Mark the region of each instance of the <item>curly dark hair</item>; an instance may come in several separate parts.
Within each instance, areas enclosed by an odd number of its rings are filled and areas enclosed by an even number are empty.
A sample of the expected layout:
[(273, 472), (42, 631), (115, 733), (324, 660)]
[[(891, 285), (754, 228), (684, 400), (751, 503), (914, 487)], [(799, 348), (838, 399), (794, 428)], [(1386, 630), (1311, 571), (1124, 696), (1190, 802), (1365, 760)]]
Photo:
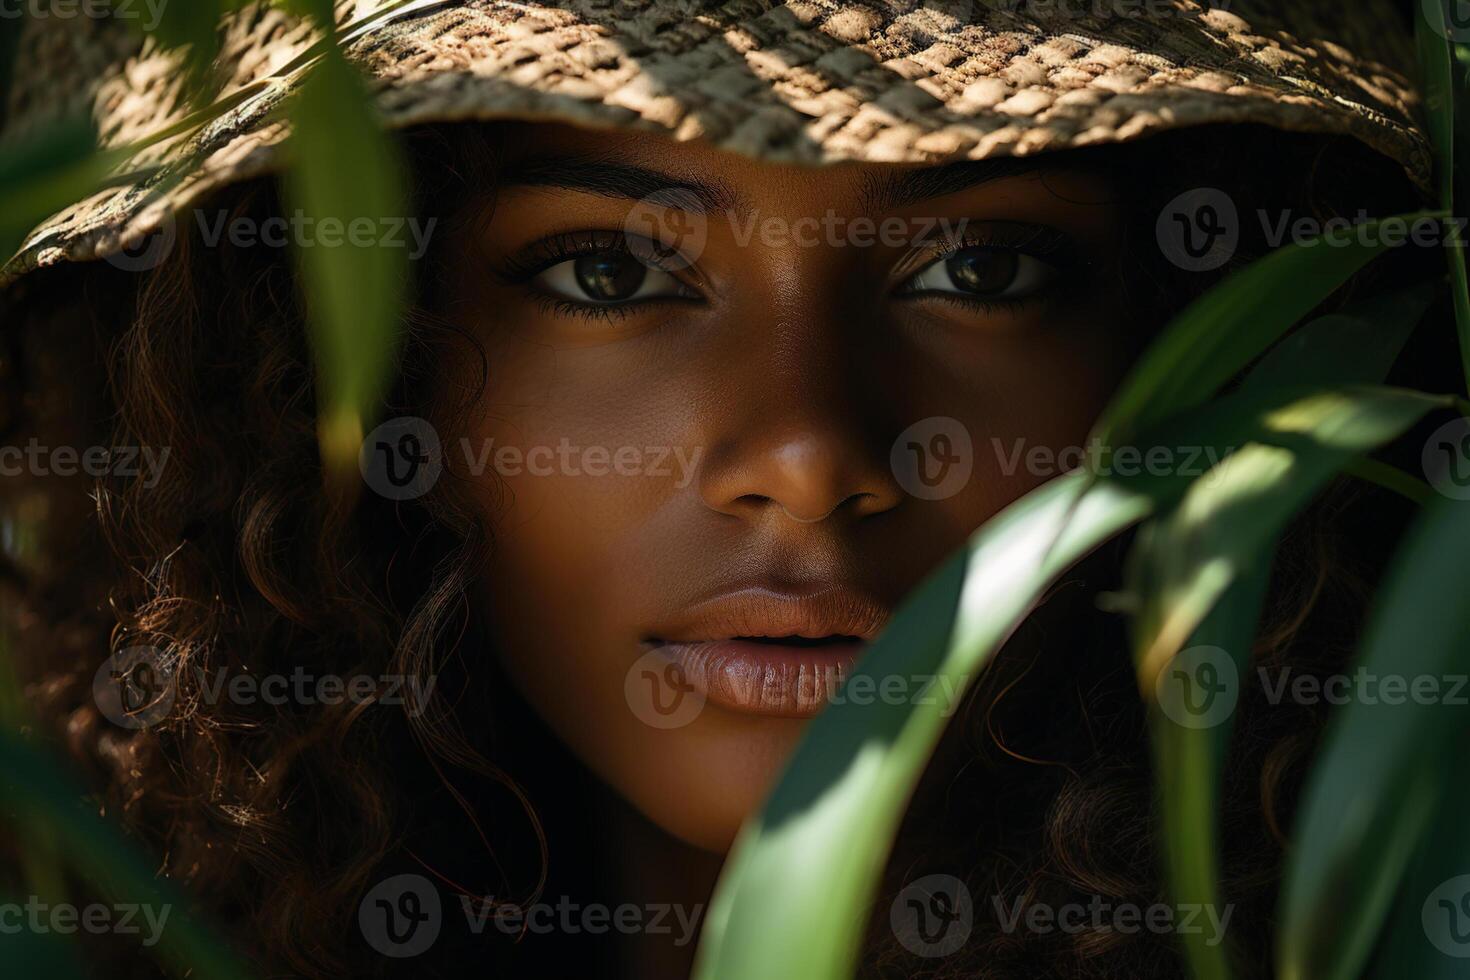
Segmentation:
[[(156, 486), (135, 478), (8, 480), (2, 491), (5, 512), (31, 530), (6, 542), (0, 582), (38, 730), (84, 766), (103, 810), (119, 818), (268, 974), (319, 977), (389, 974), (458, 975), (457, 955), (518, 965), (514, 938), (493, 935), (472, 951), (448, 945), (406, 965), (373, 955), (356, 934), (357, 901), (389, 869), (426, 867), (463, 892), (529, 902), (555, 873), (574, 877), (593, 861), (595, 829), (575, 805), (589, 779), (510, 693), (491, 659), (470, 656), (485, 628), (465, 597), (494, 541), (448, 478), (422, 499), (400, 503), (330, 489), (317, 450), (313, 373), (293, 264), (284, 250), (207, 248), (186, 234), (163, 265), (140, 277), (104, 265), (36, 274), (9, 301), (0, 364), (11, 383), (0, 416), (7, 437), (170, 449)], [(1181, 977), (1184, 970), (1172, 937), (1110, 930), (1044, 934), (1004, 929), (996, 908), (1103, 898), (1145, 906), (1163, 900), (1147, 729), (1119, 619), (1096, 608), (1095, 596), (1117, 588), (1122, 542), (1075, 570), (980, 680), (936, 756), (907, 818), (874, 916), (864, 971), (882, 977)], [(1217, 185), (1251, 207), (1335, 215), (1398, 210), (1413, 198), (1394, 167), (1347, 142), (1220, 127), (1074, 154), (1083, 163), (1115, 172), (1128, 198), (1130, 248), (1117, 259), (1133, 299), (1137, 346), (1214, 279), (1179, 272), (1159, 257), (1152, 216), (1181, 189)], [(1224, 785), (1224, 882), (1241, 976), (1264, 975), (1279, 866), (1302, 768), (1324, 721), (1315, 708), (1270, 706), (1246, 689)], [(1374, 495), (1340, 489), (1296, 525), (1281, 548), (1256, 661), (1331, 672), (1351, 650), (1362, 592), (1382, 549), (1340, 531), (1356, 507), (1393, 511)], [(493, 371), (472, 339), (438, 309), (434, 254), (421, 267), (388, 414), (420, 414), (451, 427), (479, 390), (453, 386), (439, 368), (450, 357)], [(362, 705), (231, 704), (202, 696), (206, 672), (285, 673), (302, 668), (321, 674), (436, 678), (423, 713)], [(420, 212), (463, 221), (494, 184), (496, 127), (464, 124), (423, 129), (406, 136)], [(934, 871), (962, 877), (975, 895), (975, 933), (961, 952), (941, 960), (919, 959), (893, 939), (886, 903), (907, 881)], [(106, 721), (92, 696), (93, 674), (109, 653), (137, 645), (156, 647), (178, 683), (169, 716), (141, 732)], [(264, 180), (228, 191), (213, 204), (259, 218), (279, 211), (275, 187)], [(509, 728), (516, 746), (545, 745), (533, 759), (507, 754)], [(579, 947), (556, 966), (590, 974)], [(134, 950), (113, 950), (146, 975)], [(1240, 263), (1266, 249), (1248, 240)]]

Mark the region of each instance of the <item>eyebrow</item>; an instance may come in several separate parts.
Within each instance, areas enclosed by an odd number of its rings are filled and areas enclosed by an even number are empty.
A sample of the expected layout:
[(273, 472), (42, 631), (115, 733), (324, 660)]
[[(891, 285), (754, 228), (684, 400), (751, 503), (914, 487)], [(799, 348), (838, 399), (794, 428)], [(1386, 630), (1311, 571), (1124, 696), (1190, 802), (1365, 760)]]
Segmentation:
[[(640, 200), (657, 194), (669, 196), (661, 203), (698, 213), (749, 210), (739, 194), (726, 183), (671, 174), (646, 167), (579, 155), (546, 155), (519, 161), (500, 176), (500, 187), (545, 187), (578, 191), (621, 200)], [(863, 212), (881, 213), (963, 191), (1008, 177), (1039, 172), (1034, 161), (1006, 157), (976, 161), (963, 161), (918, 169), (895, 169), (890, 173), (866, 175), (859, 195)]]
[(520, 161), (503, 174), (499, 182), (502, 187), (548, 187), (586, 192), (604, 197), (637, 201), (656, 194), (666, 196), (660, 203), (700, 213), (733, 210), (740, 203), (739, 196), (726, 184), (683, 177), (640, 166), (581, 156), (542, 156)]
[(919, 169), (902, 169), (883, 174), (873, 174), (866, 179), (862, 194), (863, 209), (870, 213), (886, 212), (972, 189), (987, 183), (1014, 176), (1041, 173), (1041, 168), (1033, 161), (1009, 157), (984, 160), (962, 161)]

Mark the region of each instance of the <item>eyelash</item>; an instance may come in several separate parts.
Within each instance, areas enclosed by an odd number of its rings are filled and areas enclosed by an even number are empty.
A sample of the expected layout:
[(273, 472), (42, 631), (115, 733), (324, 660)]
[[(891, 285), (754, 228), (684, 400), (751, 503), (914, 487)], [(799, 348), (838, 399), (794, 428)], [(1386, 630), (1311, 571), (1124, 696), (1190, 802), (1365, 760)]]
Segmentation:
[(966, 309), (983, 313), (1012, 312), (1049, 298), (1046, 293), (1036, 296), (1008, 297), (981, 297), (949, 292), (905, 290), (904, 286), (924, 270), (961, 252), (975, 248), (1017, 252), (1047, 262), (1061, 274), (1065, 274), (1084, 264), (1072, 239), (1063, 232), (1046, 226), (1006, 223), (997, 223), (984, 226), (957, 239), (937, 244), (920, 259), (905, 260), (899, 264), (906, 267), (895, 295), (901, 298), (921, 298), (954, 304)]
[[(631, 252), (628, 234), (620, 231), (599, 230), (556, 233), (534, 242), (503, 262), (499, 277), (508, 284), (528, 286), (539, 274), (564, 262), (608, 251)], [(665, 297), (614, 303), (582, 303), (531, 288), (532, 297), (542, 312), (565, 316), (579, 316), (587, 320), (609, 322), (625, 318), (637, 307), (670, 299)], [(656, 260), (642, 260), (650, 268), (673, 273), (673, 269), (665, 267)]]
[[(1019, 310), (1040, 297), (989, 298), (946, 292), (905, 291), (902, 286), (929, 266), (968, 249), (979, 248), (1014, 251), (1051, 262), (1062, 274), (1079, 264), (1071, 238), (1058, 230), (1043, 226), (996, 223), (949, 242), (936, 244), (922, 260), (903, 260), (899, 264), (908, 266), (895, 296), (938, 300), (985, 313)], [(503, 261), (499, 277), (509, 285), (527, 285), (542, 273), (560, 263), (607, 251), (628, 251), (629, 237), (623, 231), (599, 231), (558, 232), (535, 242)], [(542, 312), (609, 323), (626, 318), (637, 307), (669, 299), (665, 297), (618, 303), (583, 303), (532, 289), (532, 295)], [(656, 261), (646, 263), (651, 268), (662, 268)]]

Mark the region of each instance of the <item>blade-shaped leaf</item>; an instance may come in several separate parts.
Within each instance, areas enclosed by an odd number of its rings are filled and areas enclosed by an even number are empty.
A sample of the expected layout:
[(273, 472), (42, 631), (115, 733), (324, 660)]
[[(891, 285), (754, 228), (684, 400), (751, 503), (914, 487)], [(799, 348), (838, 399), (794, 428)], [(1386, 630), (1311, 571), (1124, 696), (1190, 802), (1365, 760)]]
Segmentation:
[(1209, 399), (1307, 314), (1331, 296), (1343, 283), (1384, 250), (1383, 236), (1363, 234), (1332, 242), (1322, 239), (1285, 246), (1240, 271), (1202, 297), (1176, 318), (1142, 357), (1095, 427), (1094, 436), (1106, 445)]
[[(1463, 757), (1467, 713), (1443, 697), (1393, 696), (1380, 683), (1378, 696), (1355, 698), (1340, 708), (1330, 725), (1320, 760), (1307, 781), (1284, 886), (1278, 968), (1282, 980), (1343, 980), (1357, 976), (1378, 935), (1405, 868), (1432, 817), (1439, 774), (1447, 764)], [(1405, 679), (1408, 692), (1424, 679), (1436, 679), (1444, 696), (1449, 679), (1466, 674), (1470, 611), (1464, 592), (1470, 543), (1470, 503), (1443, 499), (1427, 509), (1396, 555), (1366, 631), (1358, 665), (1366, 677)], [(1463, 810), (1454, 815), (1461, 841), (1454, 853), (1464, 854)], [(1395, 976), (1430, 976), (1404, 968)]]
[(32, 140), (18, 146), (9, 146), (0, 158), (0, 259), (8, 258), (19, 248), (27, 233), (44, 219), (68, 205), (89, 197), (98, 187), (116, 161), (112, 156), (98, 153), (95, 125), (87, 118), (71, 118), (48, 127)]
[[(291, 168), (286, 179), (287, 200), (322, 229), (325, 221), (339, 230), (335, 243), (328, 243), (324, 232), (313, 246), (299, 249), (318, 376), (318, 413), (322, 451), (330, 472), (345, 472), (355, 467), (366, 420), (373, 416), (390, 378), (399, 337), (408, 270), (405, 250), (389, 245), (382, 231), (390, 221), (407, 219), (402, 166), (394, 145), (377, 120), (358, 74), (336, 48), (331, 48), (312, 72), (292, 106)], [(359, 227), (372, 230), (363, 237), (349, 230)]]
[[(944, 727), (946, 704), (834, 704), (815, 719), (759, 818), (747, 823), (723, 873), (703, 935), (695, 976), (708, 980), (765, 980), (770, 977), (845, 978), (852, 974), (869, 903), (902, 813)], [(1104, 481), (1090, 486), (1079, 472), (1052, 482), (1014, 505), (978, 531), (969, 548), (920, 589), (861, 662), (847, 684), (894, 675), (934, 675), (956, 699), (990, 654), (1004, 642), (1054, 579), (1077, 560), (1142, 517), (1151, 508), (1146, 494)]]
[(226, 946), (190, 914), (184, 896), (169, 882), (158, 877), (112, 826), (81, 802), (86, 798), (82, 788), (63, 775), (55, 763), (9, 732), (0, 732), (0, 820), (43, 820), (60, 843), (74, 870), (110, 899), (169, 910), (155, 953), (175, 975), (207, 980), (238, 980), (248, 975)]
[(1240, 391), (1256, 391), (1268, 388), (1334, 387), (1356, 384), (1380, 384), (1385, 380), (1407, 342), (1443, 288), (1442, 282), (1430, 282), (1384, 293), (1344, 311), (1317, 318), (1290, 334), (1259, 360), (1241, 384)]
[[(1219, 776), (1228, 742), (1226, 724), (1200, 726), (1183, 723), (1154, 704), (1150, 709), (1150, 727), (1166, 864), (1172, 899), (1176, 907), (1224, 908), (1219, 886), (1219, 862), (1216, 806)], [(1269, 561), (1247, 571), (1228, 589), (1191, 639), (1189, 648), (1249, 652), (1270, 578)], [(1228, 945), (1201, 930), (1182, 931), (1181, 938), (1194, 980), (1226, 980), (1231, 974)]]
[[(1417, 11), (1415, 23), (1421, 70), (1424, 81), (1424, 103), (1429, 132), (1434, 149), (1440, 206), (1448, 214), (1455, 214), (1455, 182), (1456, 104), (1457, 96), (1449, 19), (1444, 4), (1455, 0), (1424, 0), (1414, 5)], [(1461, 241), (1458, 223), (1452, 220), (1447, 223), (1446, 258), (1449, 266), (1466, 386), (1470, 392), (1470, 276), (1467, 272), (1465, 252), (1467, 243)]]
[[(1150, 712), (1151, 738), (1154, 751), (1166, 866), (1176, 906), (1220, 907), (1216, 804), (1219, 780), (1231, 729), (1228, 716), (1213, 725), (1184, 724), (1154, 704)], [(1423, 284), (1372, 299), (1351, 311), (1322, 317), (1295, 331), (1260, 360), (1240, 386), (1241, 395), (1297, 386), (1381, 383), (1434, 298), (1434, 284)], [(1188, 641), (1188, 650), (1222, 651), (1233, 658), (1237, 676), (1246, 670), (1273, 563), (1269, 552), (1234, 581)], [(1228, 949), (1200, 931), (1181, 935), (1195, 980), (1222, 980), (1230, 975)], [(1157, 526), (1151, 525), (1136, 543), (1139, 574), (1147, 574), (1143, 559), (1156, 545)]]
[(1421, 836), (1393, 902), (1393, 909), (1385, 938), (1376, 951), (1367, 975), (1374, 980), (1394, 980), (1407, 975), (1419, 980), (1462, 980), (1470, 953), (1465, 927), (1466, 910), (1470, 905), (1470, 836), (1464, 832), (1465, 814), (1470, 811), (1470, 773), (1465, 766), (1470, 746), (1470, 732), (1462, 727), (1455, 735), (1450, 751), (1443, 752), (1440, 766), (1426, 766), (1406, 797), (1406, 804), (1422, 806), (1437, 798), (1427, 831)]
[[(1136, 647), (1141, 690), (1152, 691), (1158, 675), (1192, 635), (1222, 595), (1243, 571), (1264, 560), (1286, 522), (1351, 460), (1397, 437), (1431, 410), (1450, 406), (1450, 399), (1399, 389), (1361, 387), (1313, 394), (1266, 412), (1254, 443), (1242, 447), (1191, 488), (1174, 512), (1164, 519), (1148, 553), (1138, 559), (1147, 569), (1144, 603), (1136, 620)], [(1261, 393), (1249, 392), (1226, 401), (1247, 414), (1263, 399)]]

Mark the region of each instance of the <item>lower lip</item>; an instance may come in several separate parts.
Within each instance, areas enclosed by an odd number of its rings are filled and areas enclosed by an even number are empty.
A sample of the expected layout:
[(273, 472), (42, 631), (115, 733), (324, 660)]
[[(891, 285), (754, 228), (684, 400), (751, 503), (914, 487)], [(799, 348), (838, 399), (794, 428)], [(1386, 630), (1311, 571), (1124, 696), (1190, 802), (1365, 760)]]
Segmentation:
[(739, 712), (779, 717), (808, 718), (821, 712), (867, 646), (861, 640), (817, 646), (791, 646), (736, 639), (688, 643), (663, 643), (654, 647), (684, 669), (690, 684), (712, 702)]

